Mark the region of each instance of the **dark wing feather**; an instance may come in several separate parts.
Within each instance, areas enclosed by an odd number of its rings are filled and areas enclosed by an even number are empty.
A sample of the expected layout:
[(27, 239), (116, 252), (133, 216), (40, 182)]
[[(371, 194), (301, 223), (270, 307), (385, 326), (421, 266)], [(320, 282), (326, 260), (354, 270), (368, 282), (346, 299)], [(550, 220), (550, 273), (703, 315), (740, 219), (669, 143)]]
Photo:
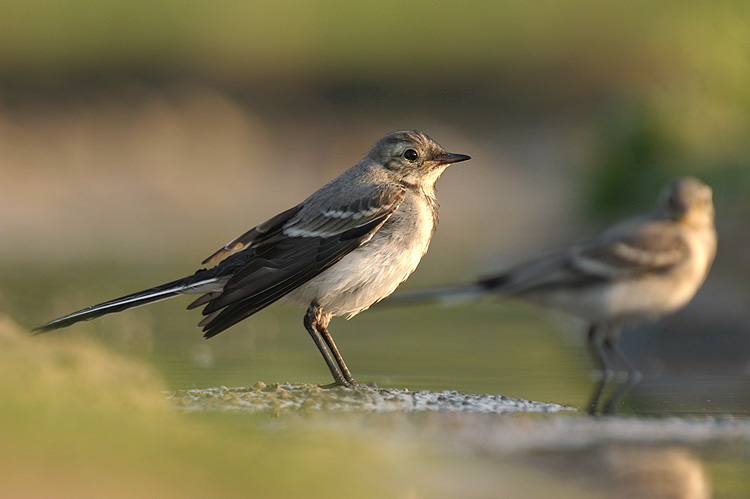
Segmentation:
[(203, 265), (219, 260), (227, 255), (268, 236), (281, 228), (285, 222), (295, 215), (302, 209), (302, 205), (300, 204), (281, 213), (275, 216), (244, 233), (228, 243), (223, 247), (201, 262)]
[(216, 314), (204, 325), (205, 337), (211, 337), (269, 305), (316, 276), (337, 262), (347, 254), (368, 241), (398, 207), (405, 197), (405, 190), (400, 187), (380, 187), (363, 199), (346, 206), (323, 209), (303, 217), (292, 217), (274, 236), (253, 244), (242, 251), (233, 255), (219, 265), (228, 269), (225, 275), (231, 275), (221, 294), (210, 299), (202, 313), (206, 315)]

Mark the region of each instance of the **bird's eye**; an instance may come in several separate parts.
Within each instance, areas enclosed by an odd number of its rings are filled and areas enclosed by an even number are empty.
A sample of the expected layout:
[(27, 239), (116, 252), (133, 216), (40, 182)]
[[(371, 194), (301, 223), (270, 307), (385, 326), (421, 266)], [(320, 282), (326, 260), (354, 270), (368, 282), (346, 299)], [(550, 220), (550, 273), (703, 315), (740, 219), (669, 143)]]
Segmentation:
[(413, 161), (417, 160), (419, 156), (417, 152), (413, 149), (407, 149), (403, 154), (404, 158), (410, 161)]

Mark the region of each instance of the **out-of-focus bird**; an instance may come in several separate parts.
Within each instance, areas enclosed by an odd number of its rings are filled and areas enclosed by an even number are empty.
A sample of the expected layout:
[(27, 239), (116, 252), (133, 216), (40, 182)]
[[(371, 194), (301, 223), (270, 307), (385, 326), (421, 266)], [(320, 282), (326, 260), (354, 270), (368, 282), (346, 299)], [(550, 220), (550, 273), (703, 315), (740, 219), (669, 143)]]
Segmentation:
[(601, 368), (602, 375), (588, 406), (589, 413), (595, 413), (606, 385), (618, 366), (627, 373), (626, 383), (604, 404), (603, 412), (611, 413), (624, 395), (641, 377), (619, 349), (617, 342), (623, 323), (657, 317), (678, 310), (690, 301), (704, 282), (715, 256), (717, 244), (711, 188), (697, 178), (687, 177), (672, 182), (663, 189), (656, 211), (647, 215), (623, 221), (591, 239), (523, 263), (497, 275), (481, 279), (469, 286), (416, 291), (393, 296), (386, 302), (397, 303), (428, 300), (459, 301), (487, 295), (509, 296), (568, 313), (589, 322), (588, 344)]

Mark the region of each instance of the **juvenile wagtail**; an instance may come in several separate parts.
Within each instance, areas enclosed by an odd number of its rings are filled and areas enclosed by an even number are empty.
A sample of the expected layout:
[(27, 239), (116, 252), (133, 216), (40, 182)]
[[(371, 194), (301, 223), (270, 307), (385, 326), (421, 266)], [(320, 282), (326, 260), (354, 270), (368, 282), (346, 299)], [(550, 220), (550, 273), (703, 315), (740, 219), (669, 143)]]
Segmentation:
[(204, 306), (202, 313), (205, 317), (199, 324), (206, 338), (212, 337), (280, 299), (308, 307), (303, 323), (322, 355), (337, 385), (354, 386), (356, 382), (327, 330), (331, 317), (345, 315), (350, 318), (391, 294), (415, 269), (427, 250), (438, 220), (438, 205), (434, 186), (441, 173), (451, 164), (471, 159), (466, 155), (448, 153), (428, 136), (418, 131), (400, 131), (387, 135), (378, 141), (358, 164), (324, 186), (301, 203), (271, 218), (234, 239), (201, 263), (215, 265), (178, 280), (83, 309), (47, 323), (34, 330), (42, 332), (63, 328), (79, 322), (185, 294), (201, 294), (187, 309)]
[(673, 312), (685, 306), (694, 296), (706, 278), (715, 256), (717, 244), (711, 188), (697, 178), (687, 177), (672, 182), (663, 189), (656, 212), (624, 221), (589, 240), (520, 264), (498, 275), (482, 279), (470, 286), (419, 291), (394, 296), (387, 301), (395, 303), (428, 300), (463, 300), (486, 295), (511, 296), (568, 313), (589, 322), (588, 343), (603, 373), (588, 407), (589, 412), (595, 413), (606, 384), (617, 365), (627, 373), (628, 381), (604, 406), (604, 413), (613, 412), (617, 403), (640, 377), (618, 347), (617, 342), (623, 323), (655, 317)]

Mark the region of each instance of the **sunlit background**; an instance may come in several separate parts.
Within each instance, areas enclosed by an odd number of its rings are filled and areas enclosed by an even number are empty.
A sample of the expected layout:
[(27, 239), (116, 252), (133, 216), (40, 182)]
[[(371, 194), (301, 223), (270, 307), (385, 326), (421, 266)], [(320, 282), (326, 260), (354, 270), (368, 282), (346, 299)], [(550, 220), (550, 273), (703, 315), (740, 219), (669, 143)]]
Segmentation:
[[(750, 5), (745, 2), (485, 1), (449, 2), (219, 2), (5, 1), (0, 12), (0, 310), (3, 315), (2, 391), (10, 406), (5, 427), (20, 429), (0, 454), (21, 489), (43, 495), (67, 480), (79, 483), (87, 470), (70, 462), (35, 489), (23, 489), (26, 468), (8, 449), (24, 450), (37, 467), (40, 455), (58, 456), (84, 425), (82, 413), (104, 418), (86, 438), (80, 460), (134, 487), (123, 492), (181, 496), (212, 490), (198, 463), (202, 455), (226, 455), (207, 469), (220, 470), (233, 458), (255, 463), (269, 446), (277, 451), (248, 479), (233, 467), (224, 493), (275, 491), (281, 497), (307, 491), (308, 474), (282, 485), (262, 473), (294, 454), (294, 464), (329, 461), (341, 467), (350, 445), (360, 449), (364, 464), (333, 492), (343, 494), (372, 467), (394, 472), (415, 450), (358, 447), (347, 439), (323, 448), (307, 439), (286, 449), (255, 426), (235, 420), (187, 421), (161, 409), (160, 390), (267, 382), (328, 383), (330, 374), (302, 326), (303, 309), (277, 304), (207, 342), (195, 327), (201, 314), (183, 310), (190, 300), (174, 300), (104, 318), (27, 342), (25, 330), (73, 310), (192, 273), (204, 258), (245, 230), (290, 207), (357, 162), (379, 137), (397, 129), (422, 129), (449, 151), (472, 155), (472, 161), (450, 167), (438, 183), (441, 219), (429, 253), (403, 289), (463, 282), (589, 235), (622, 218), (649, 210), (666, 181), (690, 173), (713, 186), (720, 243), (715, 265), (702, 291), (686, 309), (663, 321), (626, 330), (621, 347), (644, 374), (644, 382), (623, 401), (624, 413), (746, 415), (750, 412), (750, 85)], [(389, 387), (486, 393), (583, 406), (593, 383), (582, 323), (518, 303), (492, 302), (458, 307), (373, 308), (350, 321), (335, 318), (330, 329), (358, 380)], [(747, 487), (728, 456), (706, 460), (714, 491), (730, 496)], [(158, 468), (136, 487), (117, 466), (151, 450), (147, 465), (180, 454), (179, 464)], [(126, 452), (111, 457), (99, 446), (100, 435), (125, 423)], [(422, 494), (400, 476), (371, 494)], [(189, 440), (160, 433), (163, 424), (179, 435), (199, 428), (215, 438)], [(124, 414), (147, 415), (141, 424), (113, 409), (112, 391), (125, 393)], [(226, 435), (234, 431), (262, 441), (248, 450)], [(49, 448), (31, 428), (38, 425), (56, 436)], [(191, 481), (180, 482), (179, 465), (190, 471)], [(160, 450), (138, 443), (141, 433)], [(103, 489), (91, 483), (84, 492), (95, 495)], [(64, 421), (61, 435), (51, 421)]]

